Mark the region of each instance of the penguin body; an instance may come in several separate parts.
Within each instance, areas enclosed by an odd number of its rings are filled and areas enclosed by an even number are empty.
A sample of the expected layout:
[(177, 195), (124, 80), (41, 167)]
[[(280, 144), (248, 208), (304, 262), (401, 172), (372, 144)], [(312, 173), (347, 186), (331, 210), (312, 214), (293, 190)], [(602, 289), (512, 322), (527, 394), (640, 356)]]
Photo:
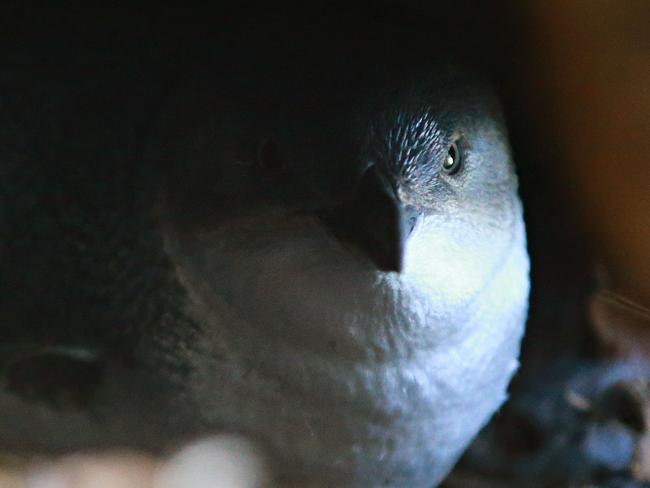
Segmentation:
[[(116, 51), (108, 57), (122, 67), (102, 68), (106, 60), (93, 51), (53, 70), (16, 70), (23, 75), (4, 79), (2, 154), (1, 274), (3, 331), (0, 448), (56, 451), (115, 446), (160, 450), (196, 436), (225, 431), (248, 435), (268, 450), (280, 478), (346, 486), (431, 486), (443, 478), (467, 444), (505, 399), (507, 383), (516, 369), (528, 298), (528, 259), (517, 182), (498, 105), (489, 89), (471, 70), (459, 69), (444, 56), (412, 68), (419, 56), (393, 45), (388, 33), (381, 42), (345, 35), (345, 57), (334, 44), (304, 28), (286, 37), (244, 29), (232, 38), (242, 43), (234, 50), (224, 41), (202, 58), (197, 70), (166, 83), (168, 52), (151, 43), (148, 61)], [(383, 48), (401, 54), (382, 64)], [(69, 76), (85, 68), (88, 78), (74, 82)]]

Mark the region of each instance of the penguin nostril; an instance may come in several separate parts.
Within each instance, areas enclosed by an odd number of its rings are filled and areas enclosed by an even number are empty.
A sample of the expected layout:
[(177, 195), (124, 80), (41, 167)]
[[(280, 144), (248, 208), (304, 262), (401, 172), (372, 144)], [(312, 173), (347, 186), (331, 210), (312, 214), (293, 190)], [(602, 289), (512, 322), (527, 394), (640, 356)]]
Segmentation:
[(404, 207), (405, 220), (406, 228), (406, 236), (410, 235), (416, 226), (418, 222), (418, 217), (419, 213), (415, 207), (410, 205)]
[(279, 145), (276, 140), (269, 138), (265, 138), (259, 144), (257, 155), (257, 161), (260, 166), (274, 172), (283, 171), (286, 167), (286, 162), (281, 150), (280, 150)]

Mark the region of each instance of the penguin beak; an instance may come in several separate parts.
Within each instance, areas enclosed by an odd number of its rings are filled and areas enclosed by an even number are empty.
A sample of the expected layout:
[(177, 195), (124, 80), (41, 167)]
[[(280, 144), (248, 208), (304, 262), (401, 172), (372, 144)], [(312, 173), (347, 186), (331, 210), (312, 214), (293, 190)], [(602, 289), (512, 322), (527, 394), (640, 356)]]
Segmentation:
[(364, 174), (355, 196), (351, 201), (323, 212), (321, 217), (333, 234), (342, 242), (358, 249), (373, 262), (380, 271), (402, 272), (406, 243), (417, 219), (417, 211), (411, 206), (403, 205), (397, 197), (393, 188), (381, 176), (374, 165)]

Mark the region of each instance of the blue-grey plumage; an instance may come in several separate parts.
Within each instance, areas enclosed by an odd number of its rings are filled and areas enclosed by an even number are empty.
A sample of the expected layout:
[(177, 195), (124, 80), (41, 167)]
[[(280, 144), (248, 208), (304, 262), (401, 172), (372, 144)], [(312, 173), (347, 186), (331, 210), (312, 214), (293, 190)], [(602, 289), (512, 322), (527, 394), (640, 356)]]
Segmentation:
[[(383, 51), (363, 38), (346, 37), (346, 60), (334, 46), (312, 41), (212, 51), (195, 75), (184, 75), (162, 110), (152, 109), (164, 90), (131, 94), (127, 103), (116, 104), (78, 88), (69, 94), (64, 80), (54, 88), (61, 107), (56, 131), (47, 131), (32, 121), (21, 129), (55, 136), (52, 144), (35, 139), (35, 147), (56, 164), (29, 166), (29, 198), (2, 200), (9, 215), (2, 256), (3, 290), (16, 300), (3, 300), (7, 347), (14, 351), (0, 363), (4, 376), (0, 404), (0, 447), (32, 446), (54, 450), (124, 444), (153, 450), (188, 437), (223, 430), (247, 434), (268, 450), (279, 476), (339, 486), (430, 486), (442, 480), (469, 441), (505, 399), (507, 384), (514, 373), (527, 310), (528, 258), (516, 177), (497, 101), (477, 75), (432, 57), (423, 68), (407, 69), (414, 55), (378, 63)], [(11, 187), (22, 170), (3, 145), (4, 187)], [(47, 389), (37, 378), (44, 371), (53, 371)], [(76, 368), (89, 372), (80, 379), (65, 373)], [(90, 166), (82, 149), (98, 157)], [(31, 305), (42, 299), (43, 310)]]
[[(165, 246), (189, 295), (192, 312), (207, 339), (187, 353), (194, 372), (188, 390), (210, 424), (226, 425), (254, 436), (273, 451), (282, 473), (343, 486), (373, 486), (379, 478), (385, 486), (428, 486), (441, 480), (472, 437), (504, 400), (507, 383), (515, 370), (526, 313), (528, 290), (528, 261), (516, 179), (502, 124), (492, 96), (480, 83), (459, 73), (439, 71), (426, 91), (406, 85), (356, 117), (354, 128), (367, 124), (340, 159), (315, 149), (345, 138), (321, 134), (322, 125), (299, 124), (302, 130), (276, 136), (277, 154), (283, 153), (283, 164), (266, 165), (259, 157), (248, 160), (236, 156), (232, 134), (222, 138), (222, 118), (232, 120), (225, 110), (213, 106), (209, 119), (189, 130), (187, 138), (165, 149), (173, 160), (196, 161), (196, 153), (207, 159), (209, 170), (230, 174), (228, 184), (213, 184), (209, 198), (182, 183), (172, 186), (162, 209)], [(348, 186), (331, 185), (328, 179), (350, 174)], [(342, 109), (338, 126), (347, 130), (350, 111)], [(206, 175), (200, 164), (194, 170)]]

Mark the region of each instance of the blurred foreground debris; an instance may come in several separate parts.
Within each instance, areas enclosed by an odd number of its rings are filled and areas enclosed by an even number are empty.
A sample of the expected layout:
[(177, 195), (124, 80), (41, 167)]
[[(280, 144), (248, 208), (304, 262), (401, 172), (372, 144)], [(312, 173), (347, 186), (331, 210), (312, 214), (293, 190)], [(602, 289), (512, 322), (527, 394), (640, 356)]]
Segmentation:
[(98, 454), (78, 454), (51, 460), (4, 460), (5, 467), (0, 470), (0, 488), (231, 488), (262, 488), (270, 486), (270, 475), (263, 456), (255, 446), (246, 440), (235, 436), (221, 435), (191, 444), (165, 460), (158, 460), (150, 456), (133, 452), (118, 452)]

